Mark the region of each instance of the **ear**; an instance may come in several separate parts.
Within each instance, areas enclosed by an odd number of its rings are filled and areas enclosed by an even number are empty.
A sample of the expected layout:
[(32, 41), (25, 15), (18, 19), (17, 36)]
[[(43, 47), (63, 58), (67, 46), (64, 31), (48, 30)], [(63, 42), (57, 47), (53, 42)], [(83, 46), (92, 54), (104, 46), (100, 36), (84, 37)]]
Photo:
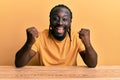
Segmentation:
[(49, 27), (50, 31), (52, 29), (52, 25), (50, 23)]

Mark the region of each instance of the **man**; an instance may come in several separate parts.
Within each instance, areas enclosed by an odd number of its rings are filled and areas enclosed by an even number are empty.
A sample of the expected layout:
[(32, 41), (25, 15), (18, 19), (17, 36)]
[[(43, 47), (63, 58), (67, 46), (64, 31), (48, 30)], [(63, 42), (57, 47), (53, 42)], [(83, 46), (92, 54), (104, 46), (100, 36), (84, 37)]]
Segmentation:
[(76, 66), (77, 64), (77, 54), (79, 53), (81, 56), (83, 60), (88, 67), (92, 67), (92, 68), (96, 66), (97, 64), (97, 54), (93, 48), (90, 42), (90, 30), (86, 29), (82, 29), (78, 32), (80, 33), (73, 32), (71, 31), (72, 13), (70, 9), (66, 6), (61, 4), (62, 5), (58, 5), (53, 8), (50, 13), (50, 23), (49, 30), (45, 30), (42, 32), (38, 33), (37, 29), (35, 27), (31, 27), (26, 30), (27, 34), (27, 39), (25, 44), (16, 54), (15, 63), (16, 67), (20, 67), (24, 66), (30, 61), (32, 57), (36, 55), (36, 53), (39, 54), (40, 60), (40, 65), (45, 66), (53, 66), (58, 65), (62, 66), (65, 65), (72, 66)]

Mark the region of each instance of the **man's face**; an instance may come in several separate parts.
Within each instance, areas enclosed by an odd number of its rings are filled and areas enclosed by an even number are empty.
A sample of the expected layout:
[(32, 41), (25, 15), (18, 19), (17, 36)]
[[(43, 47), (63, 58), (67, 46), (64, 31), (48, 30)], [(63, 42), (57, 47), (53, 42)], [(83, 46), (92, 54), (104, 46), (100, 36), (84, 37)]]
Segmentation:
[(52, 30), (54, 33), (55, 37), (60, 37), (65, 36), (66, 33), (69, 28), (71, 23), (70, 12), (69, 13), (68, 9), (64, 8), (61, 8), (59, 7), (55, 9), (53, 14), (50, 20), (50, 25), (51, 23)]

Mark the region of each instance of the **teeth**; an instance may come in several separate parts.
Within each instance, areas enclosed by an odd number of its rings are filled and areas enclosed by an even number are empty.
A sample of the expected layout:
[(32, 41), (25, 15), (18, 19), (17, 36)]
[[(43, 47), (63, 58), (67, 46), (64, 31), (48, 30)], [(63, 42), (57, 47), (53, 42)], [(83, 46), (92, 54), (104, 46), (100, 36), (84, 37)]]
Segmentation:
[(57, 27), (56, 29), (58, 33), (63, 33), (64, 31), (63, 27)]

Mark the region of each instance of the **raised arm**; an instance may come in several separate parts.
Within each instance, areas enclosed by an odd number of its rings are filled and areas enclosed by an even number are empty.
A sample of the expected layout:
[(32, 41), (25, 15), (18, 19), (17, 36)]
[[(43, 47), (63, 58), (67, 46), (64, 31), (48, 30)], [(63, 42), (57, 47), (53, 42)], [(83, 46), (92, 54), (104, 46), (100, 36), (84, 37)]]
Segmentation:
[(81, 31), (79, 33), (79, 37), (82, 41), (85, 47), (85, 51), (80, 52), (80, 54), (83, 60), (88, 67), (92, 68), (96, 67), (97, 63), (97, 54), (92, 45), (90, 41), (90, 30), (88, 29), (81, 29)]
[(26, 43), (24, 45), (16, 54), (15, 59), (15, 65), (16, 67), (20, 67), (24, 66), (30, 61), (33, 56), (35, 56), (36, 52), (35, 54), (35, 51), (31, 50), (32, 45), (35, 43), (35, 38), (39, 37), (38, 36), (38, 32), (36, 28), (35, 27), (31, 27), (31, 28), (26, 29), (27, 37)]

